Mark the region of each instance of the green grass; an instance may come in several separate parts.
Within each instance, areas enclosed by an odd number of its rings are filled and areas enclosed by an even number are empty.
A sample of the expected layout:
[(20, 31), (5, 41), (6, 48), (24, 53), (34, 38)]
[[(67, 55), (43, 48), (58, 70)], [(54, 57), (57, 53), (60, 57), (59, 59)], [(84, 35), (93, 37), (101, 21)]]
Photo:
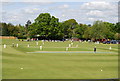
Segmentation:
[[(5, 79), (99, 79), (114, 78), (118, 78), (118, 55), (117, 53), (118, 49), (118, 45), (114, 44), (102, 44), (86, 43), (74, 42), (73, 46), (68, 50), (71, 51), (93, 51), (94, 46), (96, 46), (98, 52), (113, 52), (112, 54), (108, 53), (99, 54), (99, 53), (93, 54), (95, 53), (64, 53), (25, 53), (27, 52), (31, 52), (40, 51), (39, 46), (42, 45), (43, 47), (43, 51), (65, 51), (65, 50), (69, 43), (71, 43), (70, 41), (64, 42), (45, 42), (45, 44), (43, 46), (41, 41), (39, 41), (39, 45), (37, 46), (35, 41), (28, 42), (15, 40), (9, 40), (3, 39), (1, 47), (2, 47), (2, 52), (3, 70), (3, 74), (2, 78)], [(12, 43), (19, 44), (19, 47), (12, 47)], [(3, 44), (7, 44), (7, 48), (3, 48)], [(112, 48), (112, 50), (109, 50), (110, 45)], [(30, 44), (30, 46), (28, 49), (27, 45)], [(76, 45), (78, 45), (77, 49), (76, 46)]]

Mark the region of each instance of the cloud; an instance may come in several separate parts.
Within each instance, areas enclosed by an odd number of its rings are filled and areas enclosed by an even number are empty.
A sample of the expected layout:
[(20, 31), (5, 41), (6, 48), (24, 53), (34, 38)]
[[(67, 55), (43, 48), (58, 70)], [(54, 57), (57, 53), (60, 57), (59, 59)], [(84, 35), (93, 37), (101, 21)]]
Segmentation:
[(117, 9), (118, 11), (117, 7), (118, 7), (117, 3), (114, 3), (102, 1), (92, 1), (94, 2), (89, 2), (85, 3), (79, 7), (81, 8), (79, 9), (86, 11), (84, 12), (85, 14), (84, 18), (86, 16), (88, 18), (89, 22), (93, 22), (97, 20), (100, 20), (113, 22), (117, 22), (117, 20), (115, 19), (118, 15), (118, 13)]
[[(117, 22), (117, 17), (118, 13), (117, 8), (117, 3), (112, 2), (99, 1), (95, 1), (91, 2), (80, 2), (76, 4), (77, 3), (66, 3), (68, 2), (62, 3), (56, 3), (58, 2), (50, 4), (46, 3), (24, 3), (25, 5), (27, 4), (27, 6), (25, 6), (21, 8), (17, 9), (19, 11), (14, 10), (13, 11), (11, 7), (11, 10), (7, 11), (7, 8), (6, 10), (2, 11), (6, 13), (2, 15), (4, 15), (3, 18), (5, 22), (9, 22), (17, 24), (25, 24), (28, 19), (29, 21), (29, 19), (33, 22), (36, 17), (41, 13), (49, 13), (54, 16), (60, 19), (60, 22), (70, 19), (77, 19), (75, 20), (79, 23), (83, 23), (88, 24), (92, 23), (97, 20), (100, 20), (112, 22)], [(22, 4), (22, 3), (20, 4), (21, 6)], [(8, 8), (10, 6), (6, 7)]]
[(62, 14), (63, 17), (66, 17), (64, 16), (66, 15)]
[(68, 9), (70, 5), (66, 4), (61, 4), (63, 5), (57, 5), (47, 8), (50, 10), (54, 11), (55, 10), (59, 10), (63, 11)]
[(1, 20), (8, 22), (12, 22), (10, 23), (15, 22), (20, 22), (23, 16), (22, 14), (17, 14), (19, 13), (15, 14), (17, 13), (6, 13), (8, 14), (3, 14), (3, 19)]
[(92, 16), (99, 16), (100, 17), (104, 15), (102, 11), (96, 10), (92, 11), (92, 9), (90, 12), (86, 13), (87, 15)]
[[(75, 8), (69, 4), (67, 5), (69, 5), (68, 8), (59, 8), (58, 6), (54, 6), (52, 9), (53, 13), (55, 11), (59, 11), (59, 13), (55, 13), (56, 17), (57, 17), (61, 20), (59, 21), (64, 21), (70, 19), (76, 19), (78, 23), (93, 23), (95, 21), (99, 20), (111, 22), (113, 23), (114, 21), (114, 23), (117, 22), (118, 13), (117, 9), (118, 11), (117, 7), (117, 3), (113, 2), (98, 1), (95, 1), (91, 2), (84, 2), (81, 4), (80, 2), (80, 5), (76, 5), (76, 6)], [(62, 7), (64, 6), (62, 5), (61, 5)]]
[(101, 1), (114, 2), (118, 2), (120, 0), (0, 0), (3, 2), (86, 2), (97, 1)]
[(7, 13), (2, 15), (2, 22), (11, 23), (17, 25), (18, 24), (22, 24), (22, 25), (26, 24), (27, 19), (28, 20), (31, 20), (33, 23), (34, 18), (37, 18), (35, 17), (37, 16), (32, 14), (32, 16), (30, 12), (29, 15), (27, 12), (26, 14), (22, 12), (12, 12), (14, 13), (9, 12)]
[(81, 8), (82, 9), (95, 9), (104, 10), (108, 10), (115, 9), (116, 6), (115, 5), (111, 5), (109, 2), (101, 1), (96, 1), (92, 2), (88, 2), (82, 5)]
[(21, 12), (28, 14), (34, 14), (39, 12), (40, 10), (37, 8), (26, 8), (21, 10), (23, 11)]
[(63, 4), (65, 5), (62, 5), (58, 8), (69, 8), (69, 5), (67, 4)]
[(59, 7), (55, 6), (56, 7), (52, 8), (52, 11), (57, 10), (55, 11), (59, 10), (60, 11), (59, 13), (61, 14), (56, 14), (56, 16), (61, 20), (59, 21), (64, 21), (72, 18), (76, 19), (78, 22), (79, 24), (79, 22), (88, 23), (92, 23), (97, 20), (100, 20), (113, 22), (117, 22), (115, 18), (116, 17), (118, 16), (118, 12), (117, 9), (118, 11), (117, 6), (118, 8), (117, 3), (113, 2), (97, 1), (94, 1), (90, 2), (83, 2), (83, 3), (79, 5), (75, 5), (78, 7), (73, 8), (72, 6), (72, 9), (70, 4), (67, 5), (69, 6), (65, 6), (65, 4), (60, 6), (63, 7), (59, 9)]

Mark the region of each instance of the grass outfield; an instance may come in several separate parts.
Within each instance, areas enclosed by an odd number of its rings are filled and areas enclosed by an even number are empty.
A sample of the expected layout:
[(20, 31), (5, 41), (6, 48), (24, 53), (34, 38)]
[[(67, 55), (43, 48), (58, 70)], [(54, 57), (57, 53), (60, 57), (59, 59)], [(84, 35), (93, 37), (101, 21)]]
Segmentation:
[[(39, 41), (39, 45), (36, 45), (36, 41), (27, 42), (25, 41), (20, 41), (11, 39), (3, 39), (2, 45), (1, 45), (3, 49), (2, 50), (2, 57), (3, 67), (2, 72), (3, 70), (3, 74), (2, 78), (5, 79), (101, 79), (114, 78), (118, 78), (118, 45), (116, 44), (102, 44), (86, 43), (88, 42), (82, 43), (78, 42), (74, 42), (73, 46), (66, 51), (66, 47), (71, 43), (70, 41), (64, 42), (45, 42), (44, 45), (42, 43), (42, 41)], [(92, 53), (93, 51), (94, 46), (98, 47), (97, 48), (97, 53)], [(19, 47), (12, 47), (12, 43), (19, 44)], [(39, 47), (41, 44), (43, 47), (43, 50), (41, 50), (46, 52), (44, 53), (42, 53)], [(3, 48), (3, 44), (7, 44), (7, 48)], [(109, 48), (111, 45), (112, 49), (110, 51)], [(30, 47), (28, 48), (27, 46), (29, 43)], [(78, 53), (74, 53), (77, 51), (78, 51)], [(72, 52), (73, 53), (68, 53), (68, 52)], [(75, 46), (78, 45), (78, 47)]]

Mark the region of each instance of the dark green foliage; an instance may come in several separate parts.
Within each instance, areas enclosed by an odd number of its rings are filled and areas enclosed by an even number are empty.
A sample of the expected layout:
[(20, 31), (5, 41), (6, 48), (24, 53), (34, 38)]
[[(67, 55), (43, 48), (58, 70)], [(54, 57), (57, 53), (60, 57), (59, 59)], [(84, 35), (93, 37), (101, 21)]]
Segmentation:
[(78, 24), (75, 19), (70, 19), (65, 21), (64, 21), (61, 26), (62, 26), (64, 35), (64, 38), (68, 38), (75, 37), (75, 27), (76, 29)]
[(38, 36), (48, 39), (62, 39), (62, 34), (59, 32), (61, 32), (60, 28), (61, 30), (59, 23), (59, 19), (54, 17), (55, 16), (52, 16), (48, 13), (41, 13), (35, 20), (35, 22), (29, 26), (29, 29), (30, 33), (29, 33), (31, 37), (34, 37), (38, 35)]
[(85, 31), (86, 29), (87, 31), (88, 26), (85, 24), (81, 24), (77, 25), (77, 26), (75, 30), (76, 34), (76, 37), (81, 39), (84, 38), (86, 37), (84, 37)]
[(5, 36), (15, 36), (20, 38), (24, 38), (29, 37), (29, 38), (38, 37), (42, 39), (68, 39), (72, 38), (89, 39), (120, 39), (120, 22), (114, 23), (114, 24), (112, 23), (100, 21), (96, 21), (92, 24), (94, 25), (88, 24), (89, 25), (83, 24), (78, 24), (75, 19), (70, 19), (63, 22), (59, 22), (59, 19), (53, 16), (52, 16), (48, 13), (41, 13), (34, 21), (32, 24), (30, 20), (29, 20), (26, 22), (25, 27), (20, 25), (18, 25), (14, 26), (13, 24), (9, 23), (0, 23), (0, 35)]
[(116, 23), (115, 28), (114, 26), (114, 30), (116, 33), (120, 33), (120, 22)]
[(20, 33), (24, 33), (22, 32), (21, 31), (22, 26), (19, 25), (15, 26), (14, 25), (10, 23), (6, 24), (8, 23), (0, 23), (1, 35), (2, 36), (15, 36), (16, 37), (20, 35)]

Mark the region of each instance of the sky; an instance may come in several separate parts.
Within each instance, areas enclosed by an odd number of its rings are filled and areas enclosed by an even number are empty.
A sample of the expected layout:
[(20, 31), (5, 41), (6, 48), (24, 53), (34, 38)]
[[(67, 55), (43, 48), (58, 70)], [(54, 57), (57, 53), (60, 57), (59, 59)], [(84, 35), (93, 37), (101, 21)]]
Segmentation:
[(2, 14), (2, 22), (11, 23), (15, 25), (19, 24), (24, 25), (26, 24), (27, 20), (32, 20), (30, 21), (34, 22), (34, 19), (41, 13), (49, 13), (57, 18), (59, 18), (60, 23), (61, 22), (65, 21), (69, 19), (74, 19), (79, 23), (87, 24), (91, 24), (95, 21), (100, 20), (108, 22), (114, 23), (118, 22), (118, 0), (78, 0), (80, 1), (76, 0), (72, 1), (73, 0), (65, 1), (66, 0), (59, 1), (51, 0), (51, 1), (46, 0), (42, 1), (34, 0), (27, 0), (23, 1), (19, 0), (6, 0), (2, 1), (2, 10), (0, 11)]

